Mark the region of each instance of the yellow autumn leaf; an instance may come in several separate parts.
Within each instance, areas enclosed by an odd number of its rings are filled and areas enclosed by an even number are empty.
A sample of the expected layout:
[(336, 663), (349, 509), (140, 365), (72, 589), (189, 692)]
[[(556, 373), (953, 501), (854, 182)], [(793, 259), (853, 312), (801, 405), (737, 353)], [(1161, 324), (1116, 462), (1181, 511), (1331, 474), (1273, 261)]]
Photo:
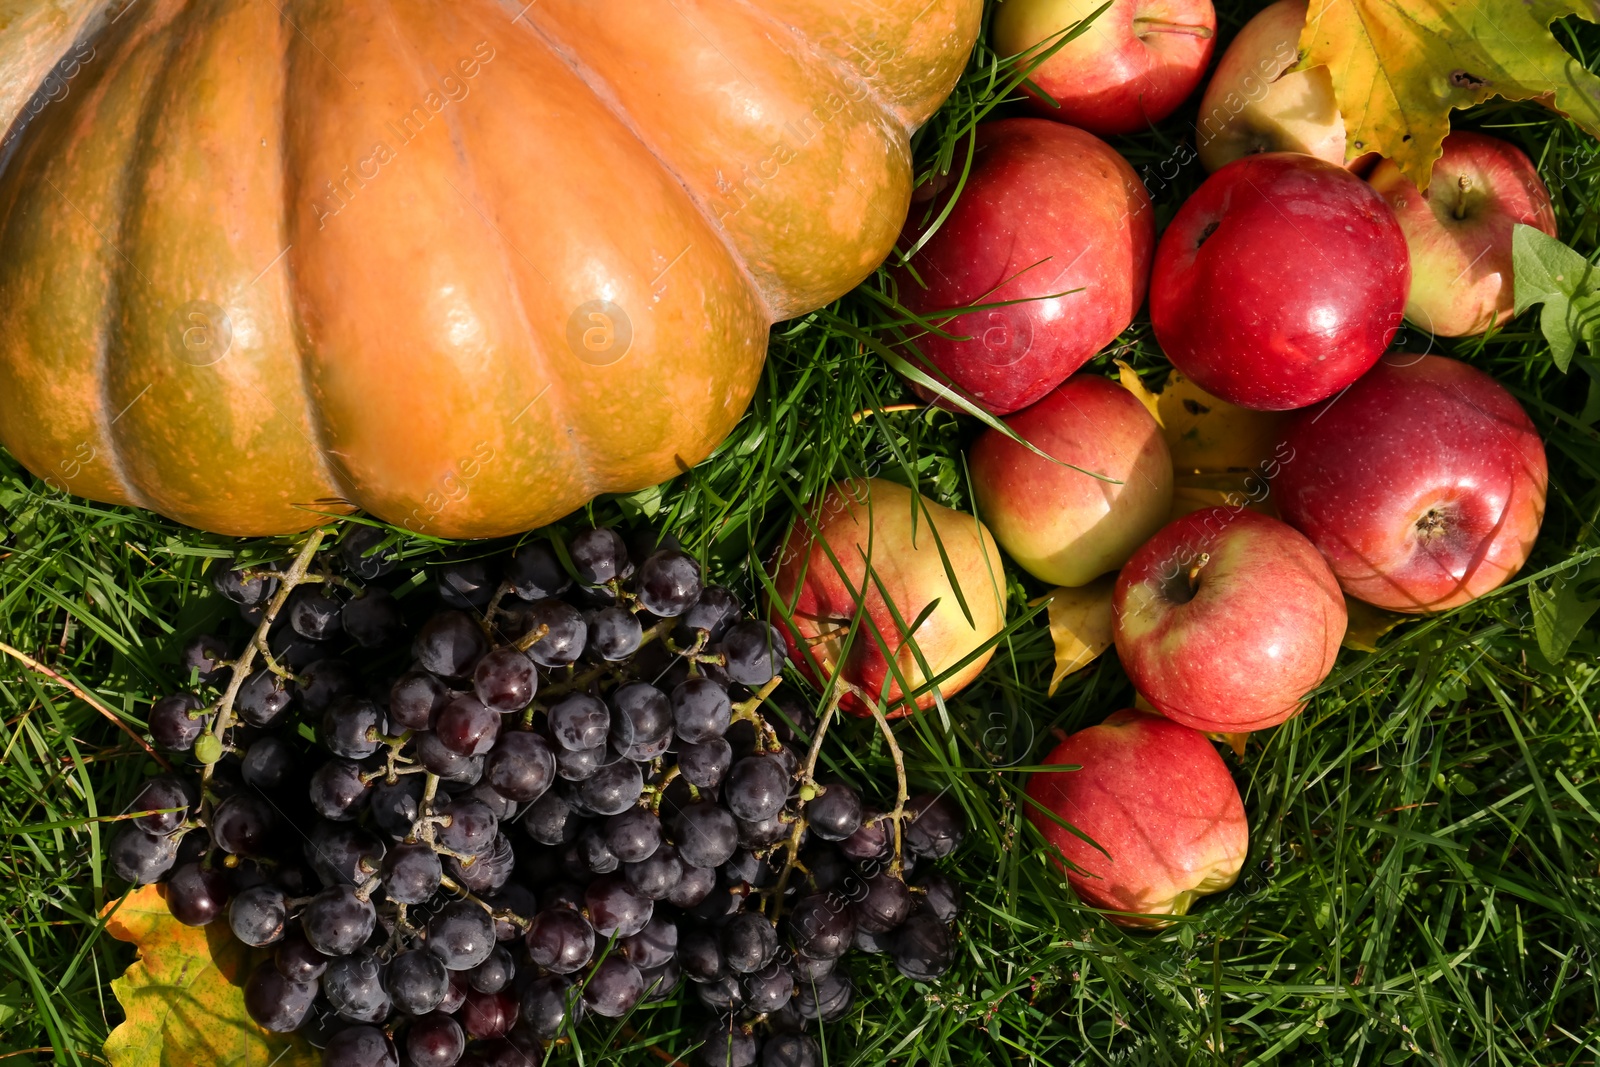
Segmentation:
[(1600, 81), (1559, 45), (1549, 28), (1553, 20), (1575, 14), (1595, 22), (1595, 6), (1563, 0), (1311, 0), (1300, 42), (1301, 70), (1321, 65), (1329, 69), (1337, 103), (1345, 123), (1348, 160), (1375, 151), (1392, 160), (1420, 189), (1427, 189), (1433, 163), (1440, 157), (1451, 110), (1470, 107), (1497, 95), (1510, 100), (1535, 100), (1564, 113), (1591, 134), (1600, 138)]
[(1112, 595), (1117, 575), (1110, 574), (1078, 588), (1059, 587), (1051, 592), (1048, 612), (1049, 626), (1055, 649), (1055, 670), (1046, 695), (1053, 695), (1065, 677), (1090, 664), (1112, 645)]
[(1408, 618), (1404, 615), (1388, 611), (1346, 596), (1348, 622), (1342, 645), (1353, 650), (1368, 652), (1378, 652), (1377, 641)]
[(108, 1037), (103, 1050), (112, 1067), (192, 1067), (201, 1063), (231, 1067), (315, 1067), (321, 1059), (307, 1043), (268, 1033), (251, 1020), (244, 1006), (243, 986), (258, 955), (234, 939), (223, 921), (201, 928), (187, 927), (169, 915), (165, 886), (149, 885), (135, 891), (119, 904), (110, 905), (106, 929), (116, 939), (133, 943), (140, 954), (122, 977), (111, 980), (112, 989), (127, 1017)]

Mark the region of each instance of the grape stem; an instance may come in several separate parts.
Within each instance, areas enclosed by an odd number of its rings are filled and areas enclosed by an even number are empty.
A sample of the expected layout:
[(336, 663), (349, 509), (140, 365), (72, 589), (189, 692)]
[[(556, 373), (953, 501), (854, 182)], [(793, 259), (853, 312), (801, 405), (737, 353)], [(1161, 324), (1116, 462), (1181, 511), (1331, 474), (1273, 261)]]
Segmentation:
[(492, 916), (495, 920), (509, 922), (520, 931), (526, 931), (532, 924), (532, 920), (519, 915), (509, 909), (496, 909), (449, 877), (445, 875), (441, 880), (441, 886), (447, 889), (460, 894), (462, 898), (480, 906)]
[[(829, 698), (820, 717), (804, 762), (796, 775), (803, 793), (809, 787), (817, 796), (814, 773), (824, 739), (845, 694), (845, 690), (836, 688)], [(808, 826), (804, 813), (808, 801), (802, 800), (789, 837), (785, 845), (786, 850), (784, 867), (768, 899), (774, 902), (774, 911), (770, 919), (776, 924), (781, 917), (786, 886), (792, 872), (801, 866), (798, 859), (800, 842)]]

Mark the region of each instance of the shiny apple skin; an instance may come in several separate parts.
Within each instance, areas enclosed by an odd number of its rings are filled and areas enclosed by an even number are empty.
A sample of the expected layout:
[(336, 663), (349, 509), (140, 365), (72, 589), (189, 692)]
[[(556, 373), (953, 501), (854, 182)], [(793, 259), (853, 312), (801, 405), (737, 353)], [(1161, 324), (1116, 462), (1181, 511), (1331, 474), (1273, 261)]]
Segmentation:
[[(774, 600), (769, 619), (784, 634), (792, 661), (820, 687), (836, 674), (873, 699), (887, 688), (883, 703), (892, 719), (935, 703), (932, 690), (910, 700), (890, 669), (890, 658), (913, 690), (980, 649), (1004, 628), (1005, 591), (1002, 561), (992, 535), (976, 518), (921, 498), (913, 521), (913, 492), (899, 484), (873, 479), (836, 483), (791, 527), (770, 569), (774, 588), (790, 619)], [(940, 694), (949, 699), (973, 681), (994, 653), (993, 645), (939, 685)], [(848, 690), (840, 707), (858, 717), (872, 714), (870, 705)], [(939, 550), (941, 544), (973, 619), (964, 615)], [(862, 603), (865, 615), (847, 653), (840, 646)], [(909, 635), (905, 630), (937, 601), (937, 605)]]
[(1205, 89), (1196, 119), (1196, 143), (1202, 164), (1212, 172), (1239, 158), (1261, 152), (1295, 152), (1308, 154), (1340, 167), (1346, 164), (1346, 130), (1334, 96), (1330, 72), (1324, 65), (1293, 71), (1299, 60), (1298, 45), (1308, 12), (1307, 0), (1279, 0), (1254, 15), (1230, 42)]
[(1290, 410), (1316, 403), (1347, 387), (1381, 358), (1402, 320), (1411, 276), (1404, 234), (1381, 197), (1348, 170), (1301, 154), (1275, 153), (1242, 158), (1214, 173), (1180, 209), (1158, 247), (1151, 280), (1151, 317), (1157, 340), (1174, 365), (1206, 391), (1240, 406), (1262, 410)]
[[(1215, 45), (1216, 15), (1210, 0), (1113, 0), (1109, 8), (1098, 15), (1085, 31), (1032, 69), (1028, 78), (1049, 96), (1048, 100), (1025, 85), (1034, 114), (1081, 128), (1102, 137), (1141, 131), (1167, 117), (1196, 89), (1207, 68)], [(992, 38), (995, 51), (1003, 56), (1031, 53), (1018, 62), (1024, 67), (1065, 29), (1096, 12), (1102, 0), (1006, 0), (995, 8)]]
[(1377, 166), (1368, 180), (1394, 212), (1407, 241), (1412, 273), (1406, 320), (1435, 334), (1454, 337), (1480, 334), (1510, 319), (1514, 308), (1512, 245), (1513, 227), (1520, 222), (1556, 237), (1557, 229), (1549, 192), (1528, 156), (1508, 141), (1469, 131), (1458, 131), (1444, 138), (1442, 156), (1433, 166), (1428, 193), (1424, 194), (1387, 159)]
[(1264, 729), (1292, 718), (1304, 708), (1304, 697), (1324, 680), (1334, 665), (1347, 625), (1346, 605), (1336, 578), (1309, 540), (1287, 524), (1251, 510), (1220, 507), (1194, 512), (1170, 523), (1140, 549), (1119, 574), (1113, 595), (1114, 638), (1119, 657), (1135, 687), (1162, 715), (1201, 731), (1237, 733)]
[[(1113, 911), (1110, 920), (1124, 926), (1162, 926), (1171, 921), (1162, 917), (1185, 915), (1196, 898), (1232, 887), (1248, 853), (1248, 822), (1240, 795), (1225, 763), (1211, 742), (1194, 729), (1155, 715), (1128, 709), (1115, 712), (1102, 723), (1070, 735), (1047, 756), (1046, 765), (1080, 765), (1081, 770), (1035, 772), (1027, 787), (1029, 817), (1048, 842), (1084, 873), (1066, 870), (1067, 880), (1084, 904)], [(1056, 823), (1040, 807), (1076, 827), (1105, 849), (1104, 853)]]
[[(1112, 148), (1084, 130), (1040, 119), (1016, 118), (980, 125), (971, 174), (948, 219), (912, 260), (916, 278), (903, 269), (895, 271), (900, 302), (917, 314), (929, 316), (956, 341), (925, 333), (914, 341), (921, 354), (907, 353), (913, 364), (932, 364), (931, 374), (992, 413), (1006, 415), (1034, 403), (1075, 371), (1127, 327), (1144, 300), (1154, 246), (1154, 217), (1145, 188), (1129, 164)], [(932, 208), (915, 206), (901, 248), (911, 248), (920, 219), (938, 217), (940, 200)], [(1009, 300), (1025, 301), (941, 320), (938, 311)]]
[(969, 452), (969, 466), (979, 513), (1010, 557), (1033, 576), (1055, 585), (1080, 587), (1121, 566), (1167, 519), (1171, 510), (1174, 477), (1171, 455), (1159, 424), (1139, 400), (1117, 383), (1094, 375), (1077, 375), (1036, 403), (1004, 420), (1013, 432), (1052, 458), (1048, 459), (993, 429), (985, 431)]
[(1273, 492), (1282, 515), (1316, 545), (1349, 595), (1388, 610), (1411, 613), (1440, 611), (1461, 605), (1502, 585), (1524, 565), (1536, 540), (1544, 512), (1548, 474), (1545, 450), (1532, 421), (1510, 393), (1490, 376), (1466, 364), (1443, 357), (1399, 354), (1387, 357), (1340, 398), (1297, 415), (1286, 431), (1288, 454)]

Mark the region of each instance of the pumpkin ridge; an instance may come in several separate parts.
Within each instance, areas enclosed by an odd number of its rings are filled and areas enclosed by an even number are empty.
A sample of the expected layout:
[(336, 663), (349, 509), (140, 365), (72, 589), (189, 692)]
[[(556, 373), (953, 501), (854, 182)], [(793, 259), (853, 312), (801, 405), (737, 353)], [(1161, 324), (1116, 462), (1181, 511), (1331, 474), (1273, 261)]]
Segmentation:
[(764, 288), (757, 280), (729, 232), (719, 222), (708, 205), (695, 191), (678, 168), (665, 158), (654, 142), (643, 134), (633, 117), (621, 104), (607, 81), (599, 76), (576, 52), (550, 37), (532, 18), (522, 20), (529, 30), (550, 52), (569, 67), (590, 92), (638, 142), (683, 191), (688, 200), (720, 240), (726, 252), (758, 302), (768, 323), (776, 322), (773, 305)]

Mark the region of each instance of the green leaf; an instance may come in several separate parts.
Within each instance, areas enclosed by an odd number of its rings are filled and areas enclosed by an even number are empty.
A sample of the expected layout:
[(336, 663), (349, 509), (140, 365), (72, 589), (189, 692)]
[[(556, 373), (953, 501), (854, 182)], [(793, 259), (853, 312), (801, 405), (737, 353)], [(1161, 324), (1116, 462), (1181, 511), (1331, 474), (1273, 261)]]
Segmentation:
[(1573, 641), (1600, 606), (1600, 601), (1585, 601), (1578, 598), (1573, 581), (1558, 580), (1549, 592), (1536, 585), (1529, 585), (1529, 593), (1534, 619), (1535, 634), (1541, 652), (1550, 663), (1558, 663), (1564, 659)]
[(1600, 317), (1600, 279), (1593, 265), (1579, 253), (1534, 227), (1518, 224), (1513, 231), (1513, 270), (1515, 286), (1515, 311), (1519, 314), (1537, 304), (1543, 304), (1539, 326), (1551, 346), (1553, 360), (1562, 372), (1567, 371), (1579, 340), (1593, 342)]

